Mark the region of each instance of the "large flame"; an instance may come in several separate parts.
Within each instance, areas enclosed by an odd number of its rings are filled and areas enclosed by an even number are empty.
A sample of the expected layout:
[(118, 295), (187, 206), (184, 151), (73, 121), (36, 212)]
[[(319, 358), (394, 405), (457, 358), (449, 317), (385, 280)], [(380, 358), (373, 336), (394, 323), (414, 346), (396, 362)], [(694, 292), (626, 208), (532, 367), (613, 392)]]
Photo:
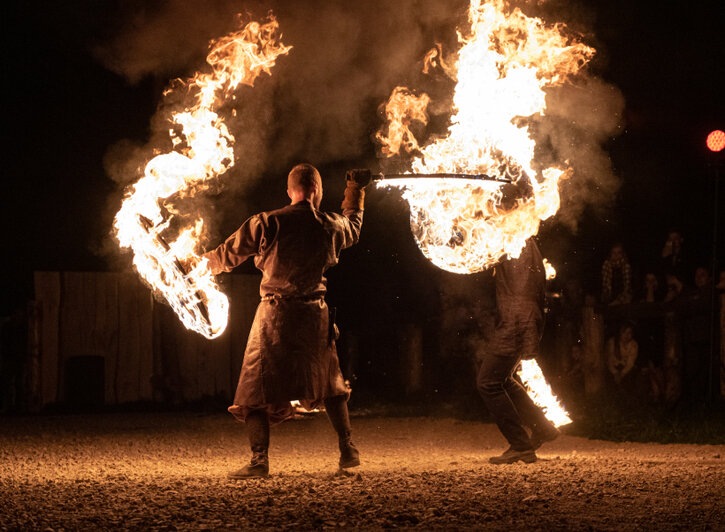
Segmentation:
[[(456, 273), (471, 273), (489, 268), (505, 256), (518, 258), (528, 238), (537, 233), (541, 222), (555, 214), (560, 207), (559, 182), (572, 172), (566, 167), (543, 167), (535, 163), (535, 142), (529, 130), (530, 116), (545, 120), (546, 88), (565, 82), (593, 57), (594, 50), (567, 37), (564, 24), (546, 25), (541, 19), (525, 16), (519, 8), (511, 9), (504, 0), (470, 0), (468, 15), (470, 27), (458, 34), (460, 48), (453, 63), (444, 58), (439, 44), (426, 55), (424, 73), (437, 68), (456, 82), (450, 126), (445, 134), (421, 144), (411, 129), (415, 124), (427, 125), (430, 98), (403, 87), (396, 87), (384, 108), (386, 127), (377, 134), (383, 156), (411, 156), (410, 172), (427, 174), (446, 173), (484, 174), (497, 179), (507, 178), (531, 191), (517, 198), (514, 205), (502, 208), (503, 193), (499, 182), (468, 179), (382, 179), (377, 185), (399, 187), (410, 206), (412, 232), (423, 254), (438, 267)], [(572, 422), (553, 394), (535, 361), (523, 361), (521, 377), (530, 395), (556, 426)], [(547, 278), (553, 278), (555, 271), (546, 261)]]
[[(288, 53), (291, 47), (281, 44), (277, 20), (270, 14), (266, 23), (250, 22), (237, 31), (212, 42), (207, 60), (212, 72), (198, 74), (168, 92), (184, 91), (188, 104), (185, 111), (172, 114), (170, 134), (174, 149), (168, 153), (160, 154), (147, 163), (143, 177), (131, 187), (115, 219), (114, 228), (121, 247), (132, 249), (134, 266), (153, 289), (167, 300), (186, 327), (210, 338), (218, 337), (225, 329), (228, 317), (228, 301), (216, 284), (204, 260), (199, 259), (199, 242), (204, 229), (203, 219), (185, 223), (166, 202), (173, 196), (191, 196), (207, 187), (211, 180), (224, 173), (234, 164), (234, 138), (217, 111), (240, 84), (251, 86), (262, 72), (269, 74), (279, 55)], [(167, 230), (173, 223), (177, 235), (172, 242)]]
[(553, 393), (536, 361), (532, 360), (523, 360), (520, 369), (518, 373), (529, 395), (536, 405), (542, 408), (546, 417), (550, 421), (557, 427), (563, 426), (572, 422), (571, 418)]
[(381, 180), (377, 186), (399, 186), (410, 206), (413, 235), (424, 255), (440, 268), (457, 273), (471, 273), (488, 268), (504, 256), (518, 258), (527, 238), (538, 232), (540, 222), (556, 214), (560, 204), (558, 185), (571, 172), (565, 167), (537, 167), (534, 160), (535, 143), (527, 126), (527, 117), (545, 117), (547, 88), (565, 82), (592, 57), (594, 50), (567, 37), (562, 24), (546, 25), (541, 19), (525, 16), (519, 8), (511, 9), (504, 0), (470, 0), (468, 15), (470, 27), (458, 34), (460, 47), (453, 65), (443, 60), (440, 45), (426, 55), (426, 72), (437, 67), (456, 81), (450, 125), (446, 133), (421, 145), (410, 128), (415, 123), (427, 124), (430, 98), (403, 87), (396, 87), (384, 109), (386, 125), (377, 135), (384, 156), (411, 155), (410, 171), (417, 173), (459, 173), (482, 174), (526, 184), (531, 192), (518, 199), (513, 208), (502, 209), (500, 184), (485, 185), (481, 181)]

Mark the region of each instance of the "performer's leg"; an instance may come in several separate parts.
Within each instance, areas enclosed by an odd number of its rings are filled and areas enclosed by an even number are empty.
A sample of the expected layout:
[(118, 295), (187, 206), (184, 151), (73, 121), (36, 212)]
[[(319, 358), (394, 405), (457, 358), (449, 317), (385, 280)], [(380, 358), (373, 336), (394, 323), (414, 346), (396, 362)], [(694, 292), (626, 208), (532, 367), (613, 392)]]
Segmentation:
[(524, 428), (518, 411), (507, 393), (504, 385), (511, 375), (518, 363), (518, 358), (506, 356), (485, 355), (478, 373), (477, 384), (478, 390), (501, 432), (508, 441), (513, 451), (531, 451), (532, 447), (528, 434)]
[(249, 441), (252, 452), (252, 457), (250, 463), (239, 470), (229, 473), (229, 478), (236, 479), (243, 479), (267, 476), (269, 469), (268, 452), (270, 435), (270, 428), (268, 415), (266, 410), (252, 410), (247, 413), (245, 417), (245, 422)]
[(254, 456), (267, 462), (270, 435), (270, 427), (268, 415), (265, 410), (254, 410), (249, 412), (245, 418), (250, 446)]
[(326, 411), (333, 427), (337, 433), (339, 438), (340, 460), (339, 464), (341, 468), (345, 468), (354, 467), (360, 465), (359, 452), (355, 447), (351, 440), (351, 426), (350, 422), (346, 396), (342, 395), (328, 398), (324, 401)]
[(551, 441), (557, 437), (559, 433), (558, 429), (547, 419), (542, 409), (535, 404), (528, 394), (523, 386), (518, 379), (512, 375), (504, 382), (504, 388), (514, 404), (524, 425), (528, 426), (532, 432), (531, 439), (532, 447), (536, 449), (541, 446), (544, 442)]

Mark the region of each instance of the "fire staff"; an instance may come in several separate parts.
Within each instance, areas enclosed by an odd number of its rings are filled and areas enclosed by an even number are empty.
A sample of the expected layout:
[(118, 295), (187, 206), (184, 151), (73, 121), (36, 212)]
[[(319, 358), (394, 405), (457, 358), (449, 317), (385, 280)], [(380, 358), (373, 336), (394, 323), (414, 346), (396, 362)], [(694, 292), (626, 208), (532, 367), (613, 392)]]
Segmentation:
[[(530, 463), (538, 460), (534, 451), (545, 442), (555, 439), (559, 434), (558, 429), (546, 419), (542, 410), (536, 406), (514, 374), (522, 359), (535, 357), (538, 352), (544, 321), (544, 309), (546, 276), (542, 256), (534, 239), (530, 238), (518, 258), (503, 260), (496, 265), (494, 272), (497, 312), (494, 333), (478, 372), (477, 387), (485, 403), (501, 432), (511, 445), (502, 455), (490, 458), (490, 462), (496, 464), (508, 464), (520, 461)], [(524, 424), (531, 429), (531, 435), (525, 430)]]
[(283, 420), (293, 413), (291, 400), (299, 400), (308, 410), (323, 405), (339, 438), (340, 468), (350, 468), (360, 464), (359, 453), (351, 441), (351, 430), (347, 404), (349, 392), (341, 373), (335, 345), (336, 329), (325, 300), (326, 288), (325, 270), (337, 264), (341, 250), (357, 243), (363, 222), (364, 189), (371, 180), (370, 170), (352, 170), (347, 172), (342, 214), (321, 212), (319, 208), (323, 193), (321, 177), (316, 168), (308, 164), (299, 164), (289, 172), (287, 191), (292, 203), (281, 209), (252, 216), (219, 247), (205, 255), (214, 274), (233, 269), (251, 256), (263, 274), (260, 286), (261, 299), (250, 332), (234, 402), (228, 409), (236, 418), (246, 423), (252, 454), (250, 464), (228, 474), (230, 478), (239, 479), (268, 476), (269, 425)]

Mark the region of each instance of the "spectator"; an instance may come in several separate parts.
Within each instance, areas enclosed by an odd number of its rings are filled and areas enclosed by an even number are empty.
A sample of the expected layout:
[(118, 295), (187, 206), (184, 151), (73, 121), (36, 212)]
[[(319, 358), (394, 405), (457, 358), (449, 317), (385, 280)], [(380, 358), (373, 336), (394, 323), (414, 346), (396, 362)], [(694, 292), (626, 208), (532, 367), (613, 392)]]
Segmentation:
[(684, 253), (684, 238), (679, 230), (674, 229), (669, 231), (667, 239), (663, 247), (662, 253), (663, 269), (665, 274), (673, 274), (681, 280), (687, 278), (687, 266)]
[(611, 336), (607, 342), (606, 349), (608, 368), (614, 380), (615, 384), (620, 385), (633, 369), (638, 355), (638, 344), (633, 335), (633, 328), (631, 324), (623, 324), (620, 328), (617, 338)]
[(666, 302), (671, 302), (678, 299), (683, 289), (683, 284), (681, 280), (673, 273), (669, 273), (666, 275), (666, 279), (667, 291), (664, 300)]
[(650, 303), (654, 303), (660, 301), (659, 281), (655, 273), (649, 271), (645, 276), (643, 289), (642, 302)]
[(602, 303), (610, 305), (626, 304), (630, 303), (632, 298), (631, 277), (631, 268), (622, 245), (618, 243), (611, 247), (609, 258), (603, 262), (602, 269)]
[(583, 360), (584, 356), (582, 347), (579, 342), (571, 346), (569, 365), (563, 375), (562, 381), (566, 390), (573, 395), (573, 399), (583, 396), (584, 392), (584, 375)]
[(710, 279), (710, 273), (708, 269), (702, 266), (700, 266), (695, 269), (694, 284), (698, 291), (709, 291)]

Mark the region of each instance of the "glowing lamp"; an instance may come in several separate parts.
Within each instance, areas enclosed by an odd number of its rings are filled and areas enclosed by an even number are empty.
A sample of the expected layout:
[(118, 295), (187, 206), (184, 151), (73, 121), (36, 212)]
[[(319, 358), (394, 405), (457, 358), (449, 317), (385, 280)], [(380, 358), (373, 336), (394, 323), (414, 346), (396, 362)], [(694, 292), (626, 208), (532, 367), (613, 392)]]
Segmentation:
[(706, 144), (709, 149), (714, 152), (718, 152), (722, 151), (725, 147), (725, 133), (721, 130), (714, 130), (707, 135)]

